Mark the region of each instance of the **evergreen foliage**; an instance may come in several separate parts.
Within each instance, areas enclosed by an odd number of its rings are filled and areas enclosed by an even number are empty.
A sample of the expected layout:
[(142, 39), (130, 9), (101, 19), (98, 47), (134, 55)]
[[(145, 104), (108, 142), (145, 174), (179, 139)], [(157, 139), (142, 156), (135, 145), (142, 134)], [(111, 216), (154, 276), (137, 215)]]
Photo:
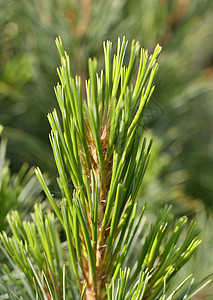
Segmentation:
[[(24, 164), (17, 174), (11, 174), (10, 166), (9, 162), (6, 158), (7, 142), (6, 138), (2, 138), (0, 146), (0, 209), (0, 231), (8, 229), (5, 220), (8, 213), (12, 209), (17, 209), (21, 207), (25, 207), (24, 208), (21, 213), (22, 218), (28, 212), (33, 205), (34, 205), (35, 201), (39, 201), (39, 194), (41, 193), (41, 189), (34, 174), (34, 168), (29, 168), (27, 164)], [(4, 130), (2, 127), (0, 130)]]
[[(56, 87), (55, 91), (61, 114), (59, 117), (56, 108), (48, 117), (51, 127), (50, 140), (58, 172), (58, 183), (61, 193), (61, 203), (59, 207), (38, 167), (36, 174), (55, 212), (44, 215), (41, 207), (35, 206), (35, 211), (32, 215), (32, 223), (27, 222), (21, 223), (18, 212), (14, 212), (8, 219), (13, 235), (10, 239), (4, 231), (0, 236), (11, 262), (15, 261), (14, 272), (10, 274), (5, 266), (4, 286), (10, 299), (21, 299), (25, 297), (32, 299), (84, 299), (89, 300), (96, 299), (173, 299), (178, 291), (189, 279), (183, 280), (178, 287), (168, 294), (167, 288), (171, 279), (189, 259), (196, 249), (200, 242), (197, 236), (199, 232), (195, 223), (191, 222), (183, 237), (183, 232), (188, 218), (182, 217), (174, 223), (170, 205), (158, 211), (157, 218), (146, 231), (143, 238), (142, 247), (138, 257), (134, 256), (135, 239), (143, 233), (145, 207), (136, 214), (138, 205), (136, 199), (149, 160), (152, 142), (147, 142), (143, 135), (142, 120), (150, 98), (154, 90), (154, 80), (158, 67), (157, 59), (162, 47), (157, 45), (152, 55), (148, 56), (148, 51), (141, 48), (138, 42), (132, 41), (128, 66), (124, 65), (127, 43), (124, 38), (118, 41), (116, 54), (112, 55), (112, 44), (108, 41), (104, 44), (105, 70), (97, 74), (97, 59), (88, 59), (89, 78), (85, 83), (86, 99), (83, 98), (81, 76), (73, 77), (69, 58), (59, 37), (56, 42), (61, 58), (61, 66), (58, 70), (60, 82)], [(59, 230), (55, 223), (55, 217), (65, 231), (66, 241), (61, 243)], [(189, 299), (196, 291), (191, 290), (192, 283), (183, 294), (181, 299)], [(126, 267), (130, 258), (134, 262), (131, 271)], [(73, 191), (68, 184), (70, 177), (74, 185)], [(138, 64), (135, 82), (133, 74)], [(13, 273), (18, 274), (18, 281)]]

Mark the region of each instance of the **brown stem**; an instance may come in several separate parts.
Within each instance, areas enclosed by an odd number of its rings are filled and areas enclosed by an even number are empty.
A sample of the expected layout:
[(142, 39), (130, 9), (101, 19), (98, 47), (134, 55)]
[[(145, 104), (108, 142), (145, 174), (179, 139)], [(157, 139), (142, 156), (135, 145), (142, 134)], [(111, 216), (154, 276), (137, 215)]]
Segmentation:
[[(106, 178), (101, 178), (101, 174), (100, 167), (98, 162), (98, 158), (96, 146), (90, 131), (89, 125), (87, 120), (85, 118), (85, 122), (88, 130), (87, 133), (87, 141), (89, 152), (91, 165), (93, 173), (96, 179), (100, 179), (99, 199), (98, 208), (98, 218), (97, 223), (98, 230), (97, 235), (97, 248), (93, 246), (95, 250), (94, 253), (94, 257), (96, 273), (95, 281), (92, 275), (90, 266), (88, 261), (84, 261), (84, 270), (86, 270), (85, 276), (83, 275), (84, 279), (87, 283), (85, 294), (85, 300), (105, 300), (107, 295), (106, 294), (105, 287), (107, 280), (106, 265), (103, 261), (105, 256), (106, 248), (106, 241), (109, 234), (109, 230), (105, 229), (101, 233), (98, 229), (102, 228), (102, 223), (106, 207), (106, 196), (108, 191), (110, 187), (112, 166), (112, 156), (109, 160), (106, 156), (106, 153), (108, 145), (107, 128), (106, 126), (100, 131), (102, 147), (103, 155), (105, 158), (105, 174)], [(90, 234), (91, 243), (92, 245), (92, 232), (91, 227), (92, 222), (90, 212), (88, 208), (86, 211), (88, 221), (88, 226)], [(87, 169), (86, 161), (83, 165), (85, 168), (85, 172), (89, 179), (91, 191), (92, 192), (90, 173)], [(82, 156), (83, 162), (85, 158)], [(100, 239), (100, 234), (102, 235)]]
[(95, 292), (93, 288), (94, 287), (90, 287), (86, 289), (86, 300), (97, 300)]
[(93, 280), (93, 278), (91, 273), (90, 266), (87, 271), (87, 273), (91, 276), (87, 276), (87, 286), (85, 294), (85, 299), (88, 300), (103, 300), (107, 298), (104, 296), (103, 295), (105, 290), (105, 286), (107, 278), (104, 273), (105, 270), (102, 268), (100, 268), (104, 253), (105, 248), (104, 250), (101, 246), (100, 248), (98, 247), (96, 254), (96, 268), (97, 272), (96, 276), (96, 284)]

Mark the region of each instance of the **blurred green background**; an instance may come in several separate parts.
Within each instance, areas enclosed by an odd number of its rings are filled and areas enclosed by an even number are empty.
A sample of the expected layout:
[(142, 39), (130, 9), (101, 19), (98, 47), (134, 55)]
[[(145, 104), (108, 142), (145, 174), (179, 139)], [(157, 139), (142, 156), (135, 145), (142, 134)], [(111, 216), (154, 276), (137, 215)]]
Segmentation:
[(160, 67), (157, 77), (156, 88), (144, 121), (144, 128), (148, 137), (154, 136), (153, 154), (147, 175), (140, 196), (146, 203), (150, 212), (167, 202), (173, 203), (175, 215), (185, 214), (199, 219), (200, 226), (204, 228), (203, 239), (207, 246), (202, 250), (209, 253), (209, 262), (205, 272), (208, 273), (213, 265), (212, 221), (213, 195), (213, 34), (213, 0), (207, 0), (83, 0), (79, 1), (75, 0), (0, 0), (0, 124), (4, 126), (3, 136), (8, 138), (7, 156), (11, 162), (10, 166), (12, 173), (17, 173), (25, 161), (31, 166), (38, 165), (54, 181), (56, 174), (53, 158), (48, 138), (49, 126), (46, 116), (56, 105), (53, 89), (58, 80), (56, 68), (60, 63), (54, 41), (59, 34), (71, 59), (72, 73), (87, 78), (87, 61), (90, 56), (97, 56), (99, 63), (99, 69), (103, 68), (103, 58), (102, 41), (109, 39), (115, 43), (118, 36), (125, 36), (130, 41), (134, 39), (139, 40), (142, 46), (152, 51), (156, 43), (160, 43), (163, 48), (159, 61)]

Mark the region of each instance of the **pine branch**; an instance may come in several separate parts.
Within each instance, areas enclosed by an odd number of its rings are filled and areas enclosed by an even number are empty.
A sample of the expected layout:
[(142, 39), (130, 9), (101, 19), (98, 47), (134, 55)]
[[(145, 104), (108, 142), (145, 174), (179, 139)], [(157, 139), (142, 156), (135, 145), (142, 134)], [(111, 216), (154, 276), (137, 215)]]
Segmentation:
[[(127, 262), (134, 237), (142, 227), (145, 207), (137, 214), (137, 195), (145, 174), (151, 153), (152, 140), (148, 143), (143, 136), (142, 121), (146, 108), (154, 90), (154, 81), (158, 68), (157, 58), (162, 48), (158, 44), (151, 56), (137, 42), (132, 42), (129, 62), (127, 68), (124, 64), (127, 45), (126, 39), (118, 39), (117, 50), (112, 59), (112, 44), (108, 41), (104, 43), (105, 69), (98, 74), (97, 59), (89, 60), (89, 78), (86, 82), (86, 99), (82, 99), (81, 77), (73, 77), (69, 58), (63, 47), (61, 39), (57, 38), (56, 43), (61, 59), (61, 66), (58, 71), (60, 81), (55, 89), (61, 116), (55, 110), (47, 116), (51, 127), (50, 140), (58, 172), (58, 184), (61, 191), (61, 207), (59, 208), (39, 168), (36, 169), (36, 174), (66, 235), (68, 259), (66, 259), (52, 212), (44, 216), (41, 207), (35, 206), (35, 211), (32, 215), (33, 223), (21, 223), (18, 213), (14, 212), (7, 218), (14, 236), (9, 239), (4, 231), (0, 236), (6, 251), (25, 275), (31, 291), (33, 285), (36, 299), (57, 300), (74, 299), (80, 295), (81, 299), (91, 300), (118, 299), (165, 299), (168, 285), (171, 279), (190, 258), (200, 243), (198, 237), (199, 231), (195, 223), (192, 221), (183, 239), (182, 234), (187, 221), (186, 217), (180, 218), (174, 225), (171, 207), (167, 206), (157, 212), (157, 218), (147, 233), (139, 255), (132, 271), (122, 268)], [(66, 269), (70, 277), (74, 276), (79, 293), (70, 285), (65, 284), (65, 273)], [(187, 277), (167, 299), (171, 299), (188, 279)], [(74, 190), (70, 190), (69, 179), (73, 182)], [(137, 77), (133, 76), (138, 62)]]

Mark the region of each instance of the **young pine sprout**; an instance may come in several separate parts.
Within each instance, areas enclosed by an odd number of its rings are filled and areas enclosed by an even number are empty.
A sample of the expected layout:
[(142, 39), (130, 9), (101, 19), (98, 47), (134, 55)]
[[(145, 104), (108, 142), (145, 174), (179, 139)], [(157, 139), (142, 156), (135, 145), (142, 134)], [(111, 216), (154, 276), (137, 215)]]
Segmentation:
[[(54, 88), (60, 109), (63, 123), (61, 125), (56, 109), (48, 117), (51, 127), (50, 139), (59, 174), (58, 182), (63, 198), (61, 211), (56, 206), (39, 170), (37, 170), (37, 175), (55, 210), (64, 227), (69, 226), (69, 232), (71, 236), (70, 247), (73, 258), (76, 280), (82, 290), (82, 278), (86, 283), (86, 299), (106, 299), (105, 285), (111, 279), (116, 280), (127, 253), (121, 251), (123, 247), (127, 247), (136, 212), (136, 197), (147, 166), (150, 154), (151, 142), (147, 145), (142, 135), (142, 119), (149, 100), (154, 90), (154, 79), (158, 69), (157, 58), (162, 48), (158, 44), (150, 58), (148, 52), (141, 48), (138, 42), (132, 41), (128, 66), (124, 65), (125, 54), (127, 47), (127, 41), (118, 39), (117, 52), (112, 58), (112, 43), (108, 41), (104, 44), (105, 66), (105, 72), (97, 73), (97, 59), (89, 59), (89, 78), (86, 82), (86, 99), (82, 99), (82, 87), (81, 78), (72, 76), (69, 58), (59, 37), (56, 42), (61, 58), (61, 67), (57, 70), (61, 82)], [(70, 176), (75, 188), (72, 193), (67, 183)], [(136, 78), (133, 78), (136, 63), (139, 64)]]
[[(146, 170), (150, 155), (152, 141), (147, 142), (143, 135), (143, 116), (154, 90), (154, 82), (158, 67), (157, 59), (162, 48), (157, 44), (152, 55), (148, 56), (148, 51), (141, 48), (138, 42), (132, 41), (129, 61), (125, 66), (125, 55), (127, 48), (127, 41), (118, 39), (116, 54), (112, 55), (112, 42), (104, 42), (105, 70), (97, 73), (97, 59), (88, 59), (89, 78), (85, 83), (81, 83), (81, 77), (72, 75), (69, 57), (64, 50), (61, 39), (57, 38), (56, 43), (61, 59), (61, 67), (57, 69), (60, 82), (56, 86), (55, 91), (60, 111), (60, 116), (56, 109), (47, 116), (51, 126), (50, 140), (58, 172), (58, 184), (61, 191), (61, 206), (59, 207), (47, 185), (41, 171), (37, 167), (36, 174), (66, 235), (67, 255), (59, 237), (53, 214), (47, 214), (44, 218), (41, 207), (35, 207), (32, 223), (22, 225), (16, 212), (9, 220), (14, 236), (10, 241), (5, 233), (0, 236), (8, 253), (13, 258), (12, 248), (17, 249), (18, 257), (23, 256), (23, 260), (16, 258), (20, 271), (25, 272), (30, 288), (26, 295), (31, 299), (31, 295), (36, 295), (36, 299), (68, 300), (73, 299), (98, 300), (171, 299), (190, 277), (185, 280), (167, 297), (167, 286), (173, 276), (188, 260), (200, 242), (197, 238), (198, 230), (195, 224), (191, 223), (185, 236), (179, 239), (187, 220), (184, 216), (174, 223), (168, 206), (158, 211), (157, 218), (149, 229), (144, 230), (143, 216), (145, 207), (137, 211), (137, 195)], [(70, 190), (70, 178), (75, 188)], [(133, 269), (126, 268), (130, 260)], [(139, 251), (134, 243), (141, 243)], [(145, 235), (141, 244), (142, 228)], [(30, 238), (29, 232), (33, 232), (34, 239)], [(42, 268), (42, 258), (45, 264)], [(85, 86), (86, 92), (82, 92)]]

